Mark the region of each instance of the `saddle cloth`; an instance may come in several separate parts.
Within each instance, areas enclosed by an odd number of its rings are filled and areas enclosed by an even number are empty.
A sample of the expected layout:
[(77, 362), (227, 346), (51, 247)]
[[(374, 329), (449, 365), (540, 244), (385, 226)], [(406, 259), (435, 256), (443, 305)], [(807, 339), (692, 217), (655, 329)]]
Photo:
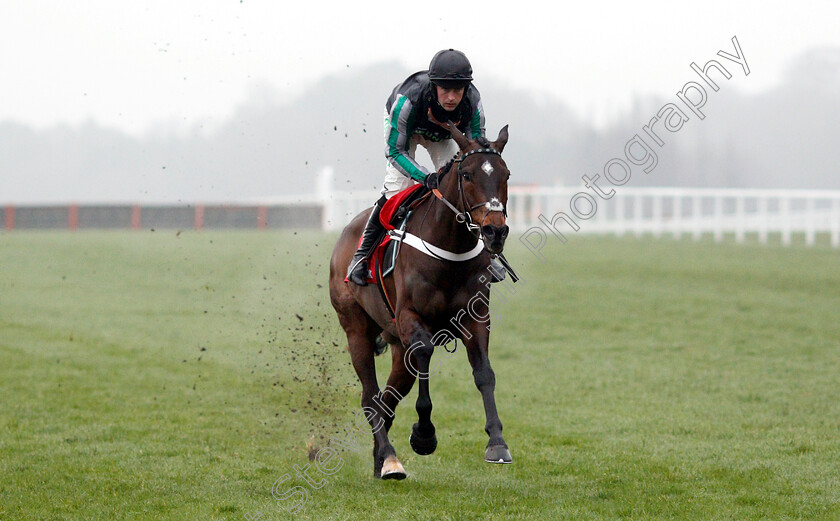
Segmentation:
[[(386, 230), (392, 230), (399, 229), (403, 224), (408, 213), (407, 209), (410, 204), (429, 192), (420, 184), (415, 184), (391, 197), (386, 202), (380, 212), (380, 222)], [(372, 284), (378, 283), (379, 273), (383, 278), (391, 274), (396, 259), (398, 242), (392, 240), (391, 236), (386, 233), (371, 255), (367, 277), (367, 283)]]

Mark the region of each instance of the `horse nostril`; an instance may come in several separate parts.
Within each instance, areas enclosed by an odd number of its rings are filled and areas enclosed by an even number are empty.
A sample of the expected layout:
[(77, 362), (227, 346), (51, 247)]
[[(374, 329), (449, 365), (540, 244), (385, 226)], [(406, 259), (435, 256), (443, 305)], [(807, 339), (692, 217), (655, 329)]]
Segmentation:
[(507, 237), (509, 233), (509, 228), (507, 225), (499, 226), (488, 225), (484, 225), (481, 229), (484, 237), (489, 240), (494, 241), (504, 241)]

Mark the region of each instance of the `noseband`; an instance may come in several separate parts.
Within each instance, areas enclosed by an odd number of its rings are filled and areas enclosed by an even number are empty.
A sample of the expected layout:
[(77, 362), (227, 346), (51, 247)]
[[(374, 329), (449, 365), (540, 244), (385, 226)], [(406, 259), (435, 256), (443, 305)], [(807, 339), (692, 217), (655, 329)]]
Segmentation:
[[(452, 162), (458, 163), (457, 173), (458, 177), (458, 191), (464, 211), (460, 211), (451, 203), (445, 198), (438, 188), (433, 189), (432, 193), (452, 210), (456, 215), (456, 219), (459, 223), (463, 223), (471, 233), (481, 240), (483, 236), (481, 229), (484, 221), (490, 213), (495, 211), (502, 212), (505, 217), (508, 217), (503, 203), (494, 197), (487, 201), (473, 205), (470, 204), (466, 197), (463, 187), (463, 179), (464, 175), (461, 171), (461, 167), (464, 160), (468, 157), (474, 154), (489, 154), (496, 155), (501, 157), (501, 153), (490, 147), (483, 147), (465, 153), (459, 158)], [(487, 211), (482, 219), (480, 224), (476, 224), (472, 221), (471, 212), (479, 207), (485, 207)]]

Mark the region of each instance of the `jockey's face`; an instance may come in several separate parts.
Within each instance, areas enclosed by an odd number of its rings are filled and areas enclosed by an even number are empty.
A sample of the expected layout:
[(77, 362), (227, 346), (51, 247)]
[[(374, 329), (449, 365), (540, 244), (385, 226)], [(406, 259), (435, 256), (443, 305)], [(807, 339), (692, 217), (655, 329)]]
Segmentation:
[(455, 89), (451, 89), (443, 88), (437, 85), (435, 85), (439, 104), (448, 112), (454, 111), (460, 103), (463, 97), (466, 88), (462, 87)]

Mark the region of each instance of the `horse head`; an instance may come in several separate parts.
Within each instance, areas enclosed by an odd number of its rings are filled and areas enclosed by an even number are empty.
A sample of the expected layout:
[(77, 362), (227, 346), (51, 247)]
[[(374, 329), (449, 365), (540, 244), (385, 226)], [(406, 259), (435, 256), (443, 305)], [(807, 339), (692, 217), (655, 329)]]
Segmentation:
[(509, 230), (506, 221), (507, 214), (506, 209), (510, 172), (501, 156), (508, 139), (507, 125), (502, 128), (496, 140), (491, 142), (482, 137), (475, 140), (468, 139), (453, 123), (449, 122), (448, 126), (453, 138), (460, 148), (460, 157), (452, 168), (457, 174), (458, 205), (461, 210), (459, 220), (463, 219), (470, 230), (477, 233), (490, 253), (496, 254), (502, 252)]

